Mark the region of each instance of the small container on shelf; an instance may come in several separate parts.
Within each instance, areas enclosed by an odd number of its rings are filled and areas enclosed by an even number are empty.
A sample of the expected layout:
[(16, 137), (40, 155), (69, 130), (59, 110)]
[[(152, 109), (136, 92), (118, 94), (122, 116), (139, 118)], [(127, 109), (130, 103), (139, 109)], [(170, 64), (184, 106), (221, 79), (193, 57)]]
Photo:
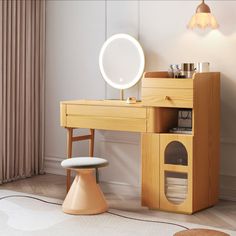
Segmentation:
[(192, 78), (194, 73), (195, 73), (195, 70), (194, 63), (182, 63), (181, 66), (181, 75), (185, 77), (183, 78)]

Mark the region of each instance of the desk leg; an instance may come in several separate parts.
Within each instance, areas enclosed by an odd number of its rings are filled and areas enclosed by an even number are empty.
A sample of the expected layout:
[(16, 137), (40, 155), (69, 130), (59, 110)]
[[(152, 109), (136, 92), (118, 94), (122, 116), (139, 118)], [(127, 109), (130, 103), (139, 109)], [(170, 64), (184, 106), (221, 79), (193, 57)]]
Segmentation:
[[(73, 132), (73, 128), (67, 128), (67, 158), (71, 158), (72, 156), (72, 140)], [(69, 191), (71, 183), (71, 170), (69, 169), (67, 169), (67, 192)]]
[(94, 144), (95, 130), (94, 129), (90, 129), (90, 133), (91, 137), (90, 142), (89, 153), (90, 157), (93, 157), (94, 155)]

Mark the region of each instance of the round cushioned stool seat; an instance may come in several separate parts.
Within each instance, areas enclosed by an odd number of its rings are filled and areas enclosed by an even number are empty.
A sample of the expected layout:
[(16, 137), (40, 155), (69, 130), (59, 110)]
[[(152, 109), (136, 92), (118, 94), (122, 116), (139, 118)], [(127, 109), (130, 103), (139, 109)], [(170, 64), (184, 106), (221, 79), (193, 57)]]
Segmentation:
[(99, 186), (96, 181), (96, 179), (93, 174), (93, 170), (97, 168), (103, 167), (108, 165), (108, 161), (104, 159), (95, 157), (78, 157), (74, 158), (70, 158), (65, 160), (61, 162), (62, 167), (74, 170), (78, 173), (77, 174), (65, 199), (63, 203), (62, 208), (65, 213), (72, 214), (98, 214), (107, 211), (108, 207), (104, 196)]
[(67, 159), (62, 161), (61, 166), (65, 168), (75, 169), (79, 169), (79, 168), (83, 169), (90, 168), (96, 168), (103, 167), (108, 165), (108, 161), (102, 158), (92, 157), (75, 157), (77, 158), (73, 158)]

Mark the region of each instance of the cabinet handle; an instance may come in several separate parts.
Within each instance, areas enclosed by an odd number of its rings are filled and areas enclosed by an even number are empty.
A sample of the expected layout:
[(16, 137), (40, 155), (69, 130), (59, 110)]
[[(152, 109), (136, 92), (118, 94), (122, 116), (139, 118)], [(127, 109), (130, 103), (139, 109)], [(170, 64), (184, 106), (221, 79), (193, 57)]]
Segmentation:
[(170, 100), (172, 99), (168, 96), (165, 96), (165, 100)]

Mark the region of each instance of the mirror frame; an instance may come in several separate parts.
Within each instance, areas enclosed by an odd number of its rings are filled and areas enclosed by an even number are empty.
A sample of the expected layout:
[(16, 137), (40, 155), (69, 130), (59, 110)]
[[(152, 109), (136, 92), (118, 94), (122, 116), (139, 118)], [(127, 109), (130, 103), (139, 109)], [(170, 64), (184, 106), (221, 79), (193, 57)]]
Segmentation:
[[(99, 56), (99, 65), (101, 73), (104, 79), (108, 84), (114, 88), (121, 89), (126, 89), (131, 87), (135, 85), (141, 78), (144, 70), (145, 64), (145, 58), (143, 50), (139, 42), (133, 37), (127, 34), (115, 34), (106, 40), (101, 49)], [(105, 51), (109, 44), (115, 40), (118, 39), (126, 39), (133, 43), (134, 45), (137, 49), (140, 57), (140, 66), (135, 78), (132, 79), (132, 81), (124, 85), (121, 85), (114, 82), (109, 79), (106, 74), (104, 69), (103, 62), (103, 56)]]

